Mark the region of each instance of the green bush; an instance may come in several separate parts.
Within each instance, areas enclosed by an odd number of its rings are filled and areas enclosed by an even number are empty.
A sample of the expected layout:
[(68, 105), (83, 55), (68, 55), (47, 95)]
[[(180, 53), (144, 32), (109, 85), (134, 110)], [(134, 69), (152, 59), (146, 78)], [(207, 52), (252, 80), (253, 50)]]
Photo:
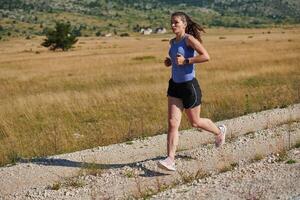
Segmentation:
[(78, 40), (72, 30), (71, 24), (69, 23), (60, 22), (56, 22), (55, 29), (45, 29), (44, 32), (46, 33), (46, 37), (47, 37), (41, 45), (48, 48), (49, 46), (50, 50), (56, 51), (54, 50), (58, 49), (62, 49), (64, 51), (65, 51), (71, 48)]
[(99, 37), (100, 36), (102, 35), (101, 32), (102, 31), (98, 31), (94, 34)]
[(130, 36), (129, 33), (121, 33), (120, 36), (123, 37), (129, 37)]

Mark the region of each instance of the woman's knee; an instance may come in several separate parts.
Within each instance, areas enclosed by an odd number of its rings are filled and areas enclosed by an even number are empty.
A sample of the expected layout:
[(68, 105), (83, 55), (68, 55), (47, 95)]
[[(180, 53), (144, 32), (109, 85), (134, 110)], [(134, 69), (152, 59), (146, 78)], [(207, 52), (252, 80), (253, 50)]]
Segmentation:
[(190, 123), (192, 127), (196, 128), (200, 128), (202, 125), (201, 120), (199, 119), (197, 120), (191, 120)]
[(214, 123), (209, 119), (205, 118), (201, 118), (196, 121), (191, 122), (192, 126), (196, 128), (200, 128), (209, 126)]
[(197, 119), (190, 121), (191, 125), (196, 128), (201, 128), (208, 125), (209, 124), (213, 123), (212, 122), (210, 119), (204, 118), (201, 118)]
[(169, 128), (174, 129), (179, 128), (180, 123), (181, 122), (176, 119), (172, 119), (174, 118), (168, 120), (168, 122)]

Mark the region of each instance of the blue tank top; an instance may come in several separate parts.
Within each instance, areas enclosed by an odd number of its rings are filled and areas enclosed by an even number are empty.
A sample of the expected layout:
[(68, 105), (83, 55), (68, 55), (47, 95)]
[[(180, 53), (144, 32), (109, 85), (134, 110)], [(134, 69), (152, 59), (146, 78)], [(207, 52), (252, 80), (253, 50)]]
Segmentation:
[(171, 46), (169, 50), (169, 55), (171, 59), (172, 63), (172, 78), (174, 82), (179, 83), (186, 82), (192, 80), (195, 76), (195, 65), (193, 64), (177, 65), (176, 62), (176, 58), (177, 54), (179, 54), (183, 55), (183, 57), (187, 58), (194, 57), (196, 51), (192, 48), (187, 46), (186, 41), (187, 35), (185, 35), (180, 41), (176, 42), (174, 38), (170, 41)]

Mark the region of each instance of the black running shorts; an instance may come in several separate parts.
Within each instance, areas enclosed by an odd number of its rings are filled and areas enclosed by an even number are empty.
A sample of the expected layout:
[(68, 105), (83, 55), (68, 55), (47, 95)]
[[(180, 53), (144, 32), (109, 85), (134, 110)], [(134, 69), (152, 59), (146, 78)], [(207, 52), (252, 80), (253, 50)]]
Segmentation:
[(169, 81), (169, 85), (167, 93), (168, 96), (178, 98), (182, 100), (184, 108), (187, 109), (193, 108), (201, 104), (202, 93), (200, 87), (196, 78), (193, 79), (193, 80), (181, 83), (175, 83), (171, 78)]

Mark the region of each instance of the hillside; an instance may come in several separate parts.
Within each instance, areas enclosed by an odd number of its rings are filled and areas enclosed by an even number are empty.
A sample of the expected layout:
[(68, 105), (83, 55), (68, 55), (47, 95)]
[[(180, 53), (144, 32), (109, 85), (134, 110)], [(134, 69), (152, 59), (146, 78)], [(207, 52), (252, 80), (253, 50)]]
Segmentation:
[(70, 21), (83, 36), (88, 36), (99, 35), (111, 32), (115, 34), (119, 34), (123, 32), (131, 32), (138, 31), (140, 27), (150, 27), (154, 29), (160, 27), (169, 27), (169, 19), (170, 13), (179, 10), (187, 12), (192, 16), (200, 23), (207, 27), (214, 26), (237, 27), (255, 27), (270, 26), (276, 24), (292, 24), (299, 23), (300, 15), (300, 3), (296, 0), (249, 0), (245, 1), (235, 0), (230, 1), (220, 0), (214, 0), (206, 1), (202, 0), (194, 1), (188, 0), (182, 1), (174, 0), (176, 1), (165, 0), (161, 1), (155, 0), (143, 0), (138, 2), (131, 0), (115, 0), (111, 1), (101, 0), (85, 0), (83, 1), (69, 0), (64, 1), (60, 0), (1, 0), (0, 9), (0, 36), (4, 37), (14, 35), (43, 35), (44, 27), (53, 26), (55, 20), (61, 20)]

